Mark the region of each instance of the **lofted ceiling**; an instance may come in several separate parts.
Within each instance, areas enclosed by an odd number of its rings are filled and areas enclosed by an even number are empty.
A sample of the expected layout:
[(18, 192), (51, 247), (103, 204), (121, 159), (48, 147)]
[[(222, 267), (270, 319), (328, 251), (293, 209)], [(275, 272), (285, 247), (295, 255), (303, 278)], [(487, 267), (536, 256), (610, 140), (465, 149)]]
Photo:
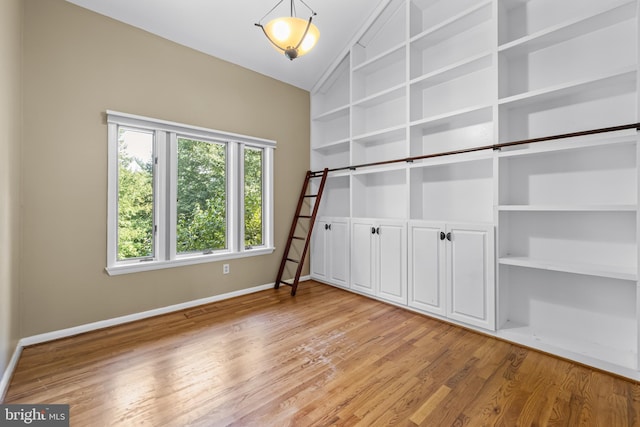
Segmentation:
[[(81, 0), (66, 0), (72, 3), (205, 53), (252, 70), (306, 90), (311, 90), (330, 65), (344, 52), (356, 33), (385, 0), (304, 0), (317, 14), (313, 21), (320, 31), (320, 38), (316, 47), (306, 55), (291, 61), (272, 47), (260, 29), (254, 25), (277, 4), (277, 0)], [(270, 19), (290, 14), (290, 0), (284, 0), (273, 13), (269, 14), (261, 23), (266, 24)], [(309, 18), (309, 11), (300, 1), (295, 0), (297, 16), (305, 19)]]

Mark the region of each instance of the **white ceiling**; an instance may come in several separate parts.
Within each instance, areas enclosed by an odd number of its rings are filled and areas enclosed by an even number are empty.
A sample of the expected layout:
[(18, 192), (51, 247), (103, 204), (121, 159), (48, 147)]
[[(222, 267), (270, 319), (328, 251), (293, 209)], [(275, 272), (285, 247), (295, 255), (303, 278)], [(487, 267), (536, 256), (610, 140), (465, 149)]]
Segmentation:
[[(66, 0), (70, 2), (181, 44), (304, 89), (310, 90), (328, 68), (346, 48), (357, 32), (384, 0), (304, 0), (317, 14), (313, 21), (320, 31), (320, 38), (316, 47), (306, 55), (291, 61), (272, 47), (256, 23), (277, 4), (277, 0)], [(260, 22), (264, 24), (273, 18), (290, 14), (290, 0), (284, 0), (273, 13)], [(300, 1), (295, 0), (297, 16), (305, 19), (309, 17), (309, 11)]]

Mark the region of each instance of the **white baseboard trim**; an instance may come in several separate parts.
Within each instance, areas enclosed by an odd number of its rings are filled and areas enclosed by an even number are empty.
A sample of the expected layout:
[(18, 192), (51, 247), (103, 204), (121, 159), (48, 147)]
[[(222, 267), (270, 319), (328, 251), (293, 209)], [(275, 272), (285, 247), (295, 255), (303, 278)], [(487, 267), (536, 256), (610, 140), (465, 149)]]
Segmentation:
[(18, 341), (16, 348), (2, 377), (0, 380), (0, 403), (3, 403), (7, 391), (14, 371), (16, 367), (23, 348)]
[[(0, 381), (0, 403), (4, 402), (4, 398), (12, 376), (17, 364), (23, 348), (29, 346), (55, 340), (131, 322), (186, 309), (253, 293), (273, 288), (274, 282), (267, 284), (254, 287), (177, 304), (105, 320), (82, 325), (23, 338), (17, 343), (16, 348), (10, 361)], [(302, 276), (299, 281), (310, 280), (310, 276)]]
[(186, 302), (114, 318), (41, 334), (20, 339), (20, 344), (24, 347), (29, 346), (84, 333), (127, 323), (194, 307), (224, 300), (273, 288), (274, 283), (254, 287)]

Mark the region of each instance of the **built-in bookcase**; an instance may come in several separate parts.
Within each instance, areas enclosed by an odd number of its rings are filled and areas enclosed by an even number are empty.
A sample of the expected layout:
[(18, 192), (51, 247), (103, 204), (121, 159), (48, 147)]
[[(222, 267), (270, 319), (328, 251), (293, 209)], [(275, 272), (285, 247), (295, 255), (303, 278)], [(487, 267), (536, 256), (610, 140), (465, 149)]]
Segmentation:
[[(408, 277), (390, 298), (372, 289), (366, 293), (434, 316), (489, 331), (497, 336), (640, 380), (639, 345), (640, 296), (638, 292), (639, 226), (638, 132), (629, 130), (493, 149), (496, 144), (640, 122), (639, 0), (385, 0), (334, 66), (312, 91), (312, 169), (348, 167), (329, 180), (320, 214), (330, 219), (351, 222), (351, 264), (363, 258), (353, 251), (366, 240), (385, 239), (385, 226), (393, 223), (397, 242), (407, 241), (406, 258), (397, 259), (392, 277)], [(447, 259), (474, 266), (493, 287), (481, 289), (445, 278), (442, 268), (455, 275)], [(450, 316), (456, 301), (446, 301), (466, 293), (487, 297), (481, 304), (473, 300), (460, 316)], [(357, 287), (343, 281), (335, 284), (362, 293), (362, 272), (370, 274), (372, 266), (352, 265), (351, 278), (357, 277)], [(483, 151), (419, 159), (414, 157), (487, 146)], [(442, 263), (426, 264), (419, 258), (426, 252), (440, 254)], [(483, 322), (472, 322), (475, 310), (484, 312)], [(403, 158), (403, 163), (361, 166)], [(406, 263), (409, 273), (403, 276), (395, 270)], [(390, 284), (370, 281), (381, 289)], [(439, 283), (421, 283), (436, 277)]]
[(637, 28), (637, 1), (633, 0), (551, 2), (547, 1), (526, 2), (511, 0), (497, 3), (503, 19), (499, 23), (499, 72), (500, 140), (505, 141), (538, 137), (546, 135), (583, 130), (587, 122), (591, 128), (612, 126), (622, 123), (631, 123), (637, 120), (638, 41)]

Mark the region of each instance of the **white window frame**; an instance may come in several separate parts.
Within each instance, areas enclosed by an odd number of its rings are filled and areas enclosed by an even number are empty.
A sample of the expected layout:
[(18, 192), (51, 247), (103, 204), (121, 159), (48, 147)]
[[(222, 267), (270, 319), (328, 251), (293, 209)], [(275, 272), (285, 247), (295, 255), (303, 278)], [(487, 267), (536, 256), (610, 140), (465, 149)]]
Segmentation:
[[(264, 246), (266, 241), (265, 237), (268, 233), (266, 228), (266, 224), (272, 221), (271, 211), (267, 209), (267, 193), (270, 201), (272, 196), (270, 192), (272, 176), (266, 173), (267, 163), (266, 157), (269, 150), (265, 150), (264, 147), (244, 143), (239, 145), (239, 176), (241, 180), (241, 184), (239, 194), (239, 202), (240, 212), (242, 216), (242, 222), (240, 228), (239, 242), (246, 250), (250, 250)], [(249, 249), (246, 248), (245, 241), (245, 225), (244, 221), (245, 205), (245, 193), (244, 178), (245, 172), (244, 151), (246, 147), (253, 149), (263, 149), (262, 168), (263, 183), (262, 194), (262, 212), (263, 220), (262, 224), (263, 244), (262, 246), (254, 246)]]
[[(270, 254), (274, 252), (273, 179), (273, 164), (276, 141), (231, 133), (125, 113), (107, 110), (108, 144), (108, 190), (107, 263), (106, 270), (109, 275), (117, 275), (240, 258)], [(227, 149), (227, 246), (225, 250), (204, 253), (176, 254), (177, 201), (177, 137), (185, 137), (208, 142), (223, 143)], [(156, 158), (154, 169), (154, 222), (156, 226), (154, 258), (117, 260), (118, 211), (118, 130), (121, 126), (135, 130), (152, 131), (154, 135), (154, 154)], [(263, 149), (263, 245), (249, 248), (244, 247), (244, 151), (245, 146)]]

